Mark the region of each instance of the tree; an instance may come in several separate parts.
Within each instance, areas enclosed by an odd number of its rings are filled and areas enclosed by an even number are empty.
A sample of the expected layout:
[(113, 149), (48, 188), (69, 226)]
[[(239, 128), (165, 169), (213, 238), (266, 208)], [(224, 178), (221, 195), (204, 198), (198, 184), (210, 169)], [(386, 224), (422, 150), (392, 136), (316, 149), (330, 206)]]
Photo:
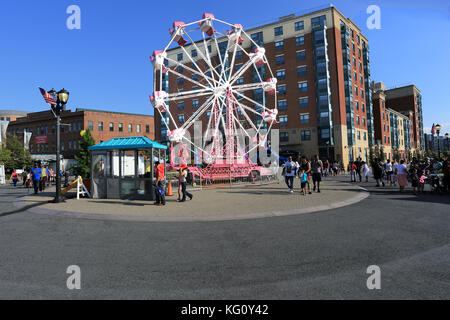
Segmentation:
[(386, 153), (384, 152), (384, 148), (385, 147), (381, 146), (380, 151), (380, 159), (381, 161), (385, 161), (386, 159)]
[(2, 158), (4, 157), (5, 168), (10, 171), (16, 169), (28, 169), (32, 167), (34, 162), (28, 150), (24, 150), (24, 146), (23, 141), (16, 136), (8, 135), (6, 141), (6, 148), (3, 148), (2, 153)]
[(89, 179), (91, 176), (91, 152), (87, 149), (91, 146), (95, 145), (95, 141), (89, 128), (87, 131), (82, 131), (81, 133), (82, 139), (80, 145), (80, 150), (77, 156), (74, 157), (77, 162), (77, 166), (76, 164), (72, 169), (73, 173), (77, 176), (80, 176), (85, 179)]

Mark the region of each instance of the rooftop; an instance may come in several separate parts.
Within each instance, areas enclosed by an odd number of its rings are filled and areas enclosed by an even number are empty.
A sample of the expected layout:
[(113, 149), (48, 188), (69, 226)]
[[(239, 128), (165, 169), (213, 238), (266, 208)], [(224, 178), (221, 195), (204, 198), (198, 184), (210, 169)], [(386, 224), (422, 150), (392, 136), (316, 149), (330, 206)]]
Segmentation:
[(0, 115), (5, 116), (9, 115), (14, 116), (26, 116), (29, 112), (13, 110), (0, 110)]
[(112, 139), (90, 147), (89, 148), (90, 151), (107, 150), (124, 150), (150, 148), (164, 149), (166, 151), (167, 147), (156, 142), (144, 136), (139, 136), (137, 137), (121, 137)]
[(140, 114), (132, 113), (116, 112), (112, 111), (100, 110), (92, 109), (80, 108), (76, 108), (76, 110), (75, 112), (92, 112), (105, 113), (114, 114), (131, 115), (140, 116), (151, 117), (155, 117), (152, 115)]

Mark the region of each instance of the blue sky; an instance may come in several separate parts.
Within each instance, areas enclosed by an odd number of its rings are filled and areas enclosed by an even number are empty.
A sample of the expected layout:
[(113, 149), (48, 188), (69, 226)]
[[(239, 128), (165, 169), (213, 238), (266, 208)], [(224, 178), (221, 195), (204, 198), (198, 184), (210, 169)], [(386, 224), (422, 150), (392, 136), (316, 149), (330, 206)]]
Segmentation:
[[(64, 87), (71, 92), (68, 108), (78, 107), (150, 114), (154, 113), (147, 97), (152, 92), (152, 69), (149, 58), (153, 50), (164, 47), (169, 41), (168, 29), (176, 19), (188, 22), (198, 20), (203, 12), (212, 12), (220, 19), (245, 26), (254, 26), (285, 15), (328, 4), (321, 1), (263, 0), (189, 1), (95, 0), (18, 0), (14, 1), (3, 1), (0, 14), (0, 109), (12, 109), (38, 111), (48, 107), (41, 98), (37, 86), (59, 89)], [(430, 127), (437, 122), (444, 126), (444, 132), (450, 132), (450, 103), (447, 95), (450, 91), (449, 77), (450, 65), (450, 3), (446, 1), (406, 1), (400, 0), (342, 1), (332, 2), (342, 13), (357, 23), (368, 38), (371, 48), (372, 80), (382, 80), (388, 87), (413, 83), (417, 85), (423, 94), (425, 126)], [(67, 30), (66, 25), (66, 8), (74, 4), (81, 6), (81, 30)], [(367, 7), (373, 3), (381, 8), (382, 30), (367, 30)]]

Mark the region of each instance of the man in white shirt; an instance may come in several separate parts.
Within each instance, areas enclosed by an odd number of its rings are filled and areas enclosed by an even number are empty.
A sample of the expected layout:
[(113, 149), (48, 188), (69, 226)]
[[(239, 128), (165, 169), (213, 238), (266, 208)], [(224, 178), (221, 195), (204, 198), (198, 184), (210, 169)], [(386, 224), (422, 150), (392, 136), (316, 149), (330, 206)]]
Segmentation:
[(294, 178), (296, 175), (297, 171), (297, 167), (292, 157), (289, 157), (289, 161), (285, 163), (283, 167), (283, 174), (285, 177), (285, 181), (292, 195), (294, 192)]

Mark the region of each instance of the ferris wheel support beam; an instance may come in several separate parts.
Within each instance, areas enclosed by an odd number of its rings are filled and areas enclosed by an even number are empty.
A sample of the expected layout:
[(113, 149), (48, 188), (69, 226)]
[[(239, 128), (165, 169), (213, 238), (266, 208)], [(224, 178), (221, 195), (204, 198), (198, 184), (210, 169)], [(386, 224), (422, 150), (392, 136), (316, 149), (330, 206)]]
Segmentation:
[[(206, 59), (206, 58), (203, 54), (203, 52), (197, 45), (195, 41), (188, 35), (187, 36), (196, 49), (199, 54), (200, 52), (200, 54), (205, 62), (212, 68), (210, 69), (214, 69), (212, 63), (211, 59)], [(208, 48), (206, 46), (205, 50), (209, 56)], [(214, 71), (218, 77), (220, 77), (217, 71)], [(204, 38), (204, 34), (202, 31), (203, 36)], [(188, 55), (189, 57), (191, 56), (189, 55)], [(205, 43), (205, 40), (204, 41)]]

